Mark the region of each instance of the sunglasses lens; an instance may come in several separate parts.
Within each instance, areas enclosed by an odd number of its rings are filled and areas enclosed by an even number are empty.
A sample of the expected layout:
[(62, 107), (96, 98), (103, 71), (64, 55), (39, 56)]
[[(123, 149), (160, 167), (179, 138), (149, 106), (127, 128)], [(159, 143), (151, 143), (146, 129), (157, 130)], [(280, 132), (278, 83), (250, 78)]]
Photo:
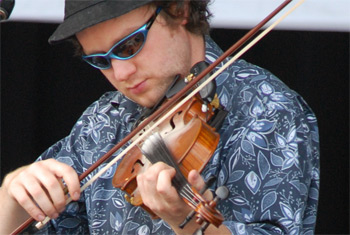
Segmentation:
[(145, 35), (141, 32), (139, 32), (125, 39), (117, 46), (112, 50), (112, 53), (117, 56), (121, 58), (127, 58), (132, 56), (138, 52), (142, 47), (145, 40)]
[(91, 64), (92, 64), (97, 67), (100, 68), (105, 68), (109, 67), (109, 62), (105, 57), (101, 56), (91, 56), (93, 57), (88, 57), (84, 59)]

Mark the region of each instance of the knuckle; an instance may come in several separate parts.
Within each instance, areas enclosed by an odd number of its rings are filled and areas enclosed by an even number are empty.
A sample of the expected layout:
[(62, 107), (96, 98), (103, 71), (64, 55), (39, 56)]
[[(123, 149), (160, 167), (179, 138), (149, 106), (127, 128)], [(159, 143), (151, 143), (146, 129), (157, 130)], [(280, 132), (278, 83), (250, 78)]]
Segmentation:
[(168, 194), (169, 190), (168, 186), (163, 184), (157, 184), (157, 187), (156, 188), (158, 193), (162, 195), (164, 195)]
[(16, 201), (22, 206), (26, 205), (27, 202), (29, 198), (26, 196), (21, 195), (17, 195), (16, 197)]
[(50, 208), (49, 206), (49, 208), (45, 210), (45, 213), (51, 218), (53, 218), (55, 215), (57, 213), (55, 208), (51, 206)]
[(50, 191), (51, 191), (59, 187), (59, 186), (58, 182), (52, 179), (51, 180), (47, 180), (46, 184), (45, 182), (45, 186), (49, 192)]
[(52, 158), (47, 159), (42, 161), (38, 161), (41, 162), (43, 164), (50, 164), (50, 165), (54, 163), (56, 164), (58, 161)]
[(161, 214), (165, 212), (164, 211), (163, 207), (159, 206), (154, 206), (154, 209), (152, 210), (156, 211), (156, 212)]
[(35, 187), (31, 189), (30, 193), (34, 199), (37, 198), (38, 198), (42, 195), (43, 191), (42, 189), (38, 187)]
[(64, 208), (66, 203), (64, 198), (58, 198), (55, 202), (55, 204), (54, 204), (57, 209), (59, 210), (63, 208)]
[(144, 182), (153, 181), (155, 177), (155, 174), (153, 170), (151, 169), (149, 169), (145, 172), (137, 175), (137, 180), (140, 181)]
[(40, 211), (39, 208), (38, 208), (34, 206), (30, 206), (24, 209), (28, 212), (28, 215), (29, 213), (32, 217), (36, 217), (37, 214), (41, 212)]
[(154, 174), (145, 174), (142, 178), (143, 180), (148, 181), (154, 181), (155, 177)]
[(44, 165), (45, 165), (44, 161), (37, 161), (39, 162), (35, 162), (28, 167), (28, 170), (33, 171), (35, 171), (42, 168), (43, 166)]
[(58, 162), (56, 162), (58, 168), (62, 171), (65, 171), (66, 173), (70, 173), (70, 174), (75, 172), (73, 168), (69, 165), (65, 163), (61, 162), (56, 161)]
[(165, 212), (164, 211), (164, 210), (162, 206), (158, 203), (150, 203), (149, 207), (150, 207), (152, 211), (159, 213)]
[(58, 172), (63, 172), (61, 173), (67, 174), (68, 171), (69, 173), (69, 168), (67, 167), (68, 165), (63, 164), (65, 163), (57, 162), (55, 166)]
[(169, 166), (165, 164), (166, 163), (159, 161), (161, 162), (156, 162), (158, 163), (154, 164), (154, 168), (158, 171), (159, 171), (169, 168)]
[(136, 178), (137, 180), (137, 182), (142, 182), (144, 179), (144, 174), (138, 174)]
[(23, 171), (19, 173), (17, 177), (12, 180), (13, 183), (17, 183), (24, 182), (29, 179), (29, 174), (28, 176), (29, 167), (28, 169)]

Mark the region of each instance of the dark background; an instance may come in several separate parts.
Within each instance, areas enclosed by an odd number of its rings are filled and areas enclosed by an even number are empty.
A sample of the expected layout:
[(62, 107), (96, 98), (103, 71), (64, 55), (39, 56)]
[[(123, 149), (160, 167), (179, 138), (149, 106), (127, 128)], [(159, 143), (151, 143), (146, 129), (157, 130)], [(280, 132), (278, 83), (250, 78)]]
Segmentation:
[[(1, 31), (1, 167), (1, 181), (6, 173), (32, 161), (42, 152), (55, 142), (68, 134), (72, 126), (88, 105), (101, 96), (105, 91), (113, 89), (97, 70), (91, 68), (73, 56), (73, 50), (69, 44), (50, 46), (46, 41), (57, 26), (52, 24), (16, 23), (0, 23)], [(271, 71), (304, 97), (316, 114), (319, 122), (321, 151), (321, 185), (319, 211), (316, 230), (317, 234), (349, 234), (349, 33), (335, 32), (273, 31), (246, 54), (243, 58)], [(212, 36), (222, 48), (226, 49), (246, 32), (245, 30), (232, 30), (216, 29), (212, 31)]]

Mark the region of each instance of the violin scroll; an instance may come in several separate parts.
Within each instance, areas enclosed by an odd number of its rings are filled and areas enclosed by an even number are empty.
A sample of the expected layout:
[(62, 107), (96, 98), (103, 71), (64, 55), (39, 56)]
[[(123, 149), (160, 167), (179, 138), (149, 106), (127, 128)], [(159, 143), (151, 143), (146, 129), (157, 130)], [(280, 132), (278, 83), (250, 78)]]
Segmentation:
[[(210, 204), (205, 203), (204, 205), (206, 209), (206, 210), (213, 211), (211, 212), (216, 211), (216, 206), (219, 201), (219, 200), (223, 200), (227, 198), (229, 194), (229, 191), (227, 187), (225, 186), (220, 186), (215, 192), (216, 196), (213, 200), (208, 203)], [(196, 222), (201, 225), (201, 229), (200, 227), (199, 231), (200, 229), (202, 234), (204, 231), (210, 224), (206, 219), (201, 216), (205, 213), (201, 212), (201, 213), (197, 213), (196, 218)], [(221, 220), (220, 223), (211, 223), (217, 227), (223, 222)], [(195, 235), (197, 233), (196, 231)]]

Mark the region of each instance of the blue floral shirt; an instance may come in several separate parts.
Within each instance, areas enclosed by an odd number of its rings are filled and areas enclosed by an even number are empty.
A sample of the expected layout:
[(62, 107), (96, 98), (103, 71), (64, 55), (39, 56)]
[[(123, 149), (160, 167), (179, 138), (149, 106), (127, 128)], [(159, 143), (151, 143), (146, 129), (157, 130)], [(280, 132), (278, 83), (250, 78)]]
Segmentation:
[[(225, 217), (224, 224), (235, 234), (313, 234), (315, 228), (319, 189), (319, 143), (317, 123), (315, 115), (299, 94), (290, 89), (270, 72), (239, 59), (216, 79), (219, 99), (228, 112), (227, 116), (219, 132), (221, 137), (217, 149), (201, 175), (207, 178), (214, 174), (218, 179), (212, 189), (225, 184), (230, 192), (228, 199), (220, 202), (218, 208)], [(52, 221), (39, 233), (82, 234), (168, 234), (172, 233), (170, 226), (160, 219), (153, 220), (142, 208), (133, 206), (125, 200), (123, 191), (112, 186), (112, 178), (118, 166), (118, 162), (84, 191), (79, 201), (70, 203), (58, 219)], [(54, 158), (71, 166), (80, 174), (88, 168), (131, 131), (132, 125), (143, 109), (117, 91), (108, 92), (86, 109), (71, 131), (70, 135), (58, 142), (41, 155), (38, 160)], [(217, 59), (222, 52), (210, 38), (206, 36), (206, 60), (210, 63)], [(88, 176), (82, 184), (92, 177)]]

